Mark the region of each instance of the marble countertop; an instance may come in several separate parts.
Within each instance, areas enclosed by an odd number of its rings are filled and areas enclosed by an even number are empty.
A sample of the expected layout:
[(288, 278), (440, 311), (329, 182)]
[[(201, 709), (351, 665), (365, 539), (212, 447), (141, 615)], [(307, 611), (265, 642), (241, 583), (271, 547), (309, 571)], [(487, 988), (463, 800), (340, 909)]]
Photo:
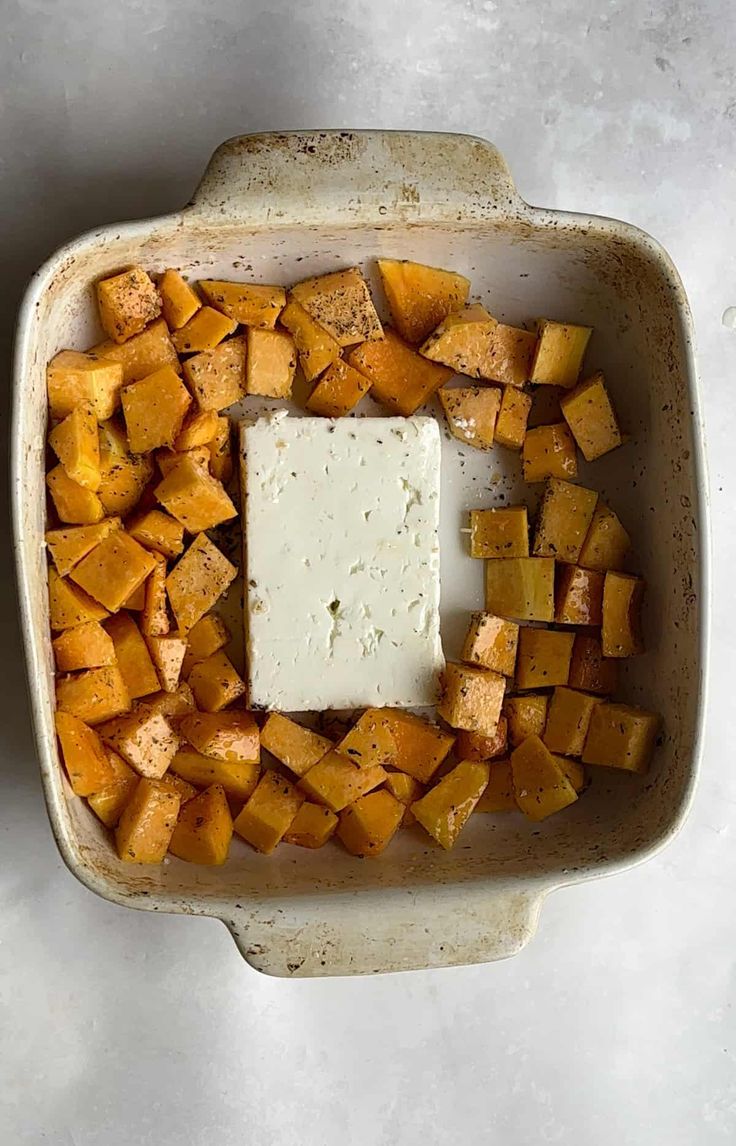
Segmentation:
[(186, 200), (216, 143), (244, 131), (316, 126), (445, 129), (484, 135), (502, 148), (524, 197), (534, 203), (611, 215), (638, 225), (664, 242), (683, 276), (695, 314), (708, 440), (713, 534), (713, 649), (704, 766), (694, 811), (677, 840), (654, 861), (620, 876), (556, 894), (547, 901), (537, 937), (521, 955), (503, 964), (366, 979), (279, 981), (260, 976), (244, 965), (224, 927), (214, 921), (138, 914), (98, 900), (66, 873), (49, 833), (30, 739), (8, 549), (2, 551), (4, 683), (1, 691), (0, 912), (0, 1138), (12, 1146), (212, 1146), (363, 1146), (562, 1142), (576, 1146), (710, 1146), (736, 1140), (736, 931), (735, 890), (736, 714), (728, 668), (736, 641), (733, 601), (736, 401), (736, 333), (721, 318), (736, 301), (736, 23), (728, 0), (508, 3), (498, 0), (343, 1), (223, 0), (132, 0), (127, 5), (15, 0), (4, 7), (0, 62), (3, 146), (0, 160), (4, 297), (0, 329), (8, 357), (15, 307), (27, 275), (63, 240), (95, 224), (166, 211)]

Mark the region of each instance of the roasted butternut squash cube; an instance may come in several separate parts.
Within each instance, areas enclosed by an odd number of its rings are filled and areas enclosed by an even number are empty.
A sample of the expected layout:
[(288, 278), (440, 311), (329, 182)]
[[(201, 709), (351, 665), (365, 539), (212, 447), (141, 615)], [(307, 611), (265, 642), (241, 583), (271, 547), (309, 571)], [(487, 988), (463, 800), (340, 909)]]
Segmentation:
[(51, 643), (58, 672), (70, 672), (90, 668), (109, 666), (116, 663), (115, 650), (111, 639), (98, 621), (87, 621), (64, 632)]
[(73, 410), (50, 432), (48, 440), (51, 447), (70, 478), (85, 488), (94, 491), (98, 490), (101, 479), (100, 468), (98, 424), (95, 410), (91, 403), (84, 403)]
[(182, 667), (182, 677), (187, 678), (194, 665), (204, 660), (226, 645), (230, 639), (230, 633), (224, 621), (217, 614), (208, 613), (197, 622), (187, 634), (187, 649)]
[[(179, 361), (166, 324), (162, 318), (149, 325), (146, 329), (119, 345), (111, 341), (101, 343), (91, 349), (88, 353), (119, 364), (122, 369), (122, 386), (139, 380), (168, 365), (179, 371)], [(98, 414), (100, 420), (111, 415), (119, 402), (119, 398), (107, 414)]]
[(573, 688), (601, 695), (609, 695), (617, 690), (618, 679), (618, 663), (615, 659), (604, 657), (600, 641), (595, 637), (583, 634), (576, 634), (570, 666), (569, 686)]
[(183, 553), (183, 525), (161, 510), (154, 509), (148, 511), (127, 524), (127, 533), (142, 546), (167, 558), (173, 559)]
[(286, 294), (283, 288), (276, 286), (215, 280), (201, 280), (198, 285), (208, 303), (238, 323), (251, 327), (273, 329), (286, 303)]
[(515, 797), (519, 807), (529, 820), (539, 822), (577, 801), (577, 793), (560, 766), (538, 736), (534, 735), (529, 737), (513, 751), (510, 758)]
[(386, 773), (381, 765), (370, 765), (360, 768), (353, 764), (349, 758), (335, 751), (331, 751), (310, 768), (299, 781), (299, 787), (308, 796), (337, 813), (363, 795), (385, 782)]
[[(161, 637), (170, 632), (170, 625), (167, 606), (166, 579), (167, 567), (165, 558), (160, 553), (152, 553), (155, 563), (145, 583), (145, 594), (143, 608), (141, 612), (140, 625), (142, 631), (146, 637)], [(186, 642), (182, 642), (184, 646), (181, 656), (183, 660)]]
[(181, 733), (197, 751), (203, 755), (227, 762), (260, 763), (260, 748), (259, 729), (251, 713), (240, 711), (231, 711), (216, 714), (200, 713), (193, 713), (183, 718), (180, 725)]
[(191, 799), (181, 808), (176, 826), (169, 842), (169, 851), (179, 858), (189, 862), (212, 866), (223, 865), (227, 859), (233, 831), (233, 823), (225, 791), (220, 785), (215, 784)]
[(495, 443), (510, 449), (520, 450), (523, 446), (527, 430), (527, 424), (532, 404), (531, 396), (518, 389), (511, 387), (504, 387), (495, 427)]
[(213, 349), (221, 343), (223, 339), (234, 333), (237, 327), (237, 322), (210, 306), (202, 306), (183, 326), (172, 334), (172, 340), (176, 349), (179, 354), (190, 354)]
[(88, 804), (103, 824), (109, 828), (115, 828), (125, 807), (129, 801), (139, 782), (139, 776), (120, 756), (111, 749), (103, 746), (114, 776), (110, 784), (88, 796)]
[(55, 715), (55, 725), (67, 774), (74, 793), (80, 796), (88, 796), (92, 793), (106, 787), (115, 781), (116, 776), (99, 735), (78, 717), (66, 711), (58, 711)]
[(458, 758), (464, 760), (479, 761), (494, 760), (506, 756), (508, 749), (508, 722), (503, 712), (499, 719), (495, 734), (491, 736), (465, 731), (459, 732), (456, 744), (456, 751)]
[(474, 304), (451, 313), (442, 322), (429, 336), (420, 348), (421, 355), (435, 362), (445, 365), (453, 372), (464, 374), (474, 378), (490, 379), (494, 361), (493, 339), (498, 323), (480, 304)]
[(490, 559), (486, 564), (486, 611), (519, 620), (551, 622), (554, 615), (554, 562), (553, 558), (525, 557)]
[(48, 573), (50, 628), (56, 631), (71, 629), (87, 622), (104, 620), (108, 615), (107, 610), (70, 582), (59, 576), (53, 568), (49, 568)]
[(301, 777), (334, 747), (331, 741), (313, 731), (278, 713), (270, 713), (261, 731), (261, 745), (277, 760), (297, 776)]
[(97, 493), (81, 485), (70, 477), (60, 463), (47, 474), (46, 483), (59, 519), (63, 523), (84, 525), (99, 523), (105, 516), (105, 508)]
[(104, 723), (99, 730), (103, 741), (112, 748), (140, 775), (158, 780), (168, 769), (179, 747), (179, 737), (167, 718), (159, 711), (141, 705), (127, 715)]
[(164, 446), (171, 446), (179, 433), (192, 400), (190, 395), (176, 371), (169, 365), (140, 380), (123, 388), (121, 397), (130, 449), (134, 453), (140, 454)]
[(584, 626), (600, 626), (602, 619), (602, 603), (604, 576), (603, 572), (590, 570), (574, 565), (565, 565), (559, 571), (556, 588), (555, 621), (560, 624), (572, 624)]
[(381, 324), (372, 301), (368, 285), (359, 268), (353, 268), (308, 279), (292, 287), (291, 297), (343, 347), (369, 340), (380, 339), (384, 336)]
[(501, 400), (501, 392), (497, 387), (486, 386), (484, 387), (442, 387), (439, 391), (439, 396), (451, 434), (466, 445), (483, 450), (489, 450), (493, 446), (496, 421)]
[(371, 383), (369, 378), (355, 369), (341, 358), (329, 365), (311, 393), (304, 407), (312, 413), (332, 418), (343, 417), (355, 408), (370, 387)]
[(307, 382), (311, 382), (340, 357), (341, 348), (338, 342), (308, 314), (300, 304), (290, 297), (280, 316), (280, 322), (292, 335), (299, 357), (300, 366)]
[(100, 463), (101, 479), (98, 495), (106, 513), (124, 517), (138, 504), (148, 483), (154, 475), (154, 466), (151, 457), (128, 454), (125, 432), (111, 420), (100, 425)]
[(475, 808), (475, 812), (495, 814), (519, 810), (514, 792), (512, 771), (509, 759), (493, 761), (490, 767), (488, 783)]
[(563, 415), (586, 461), (592, 461), (620, 445), (623, 440), (614, 408), (606, 387), (603, 372), (597, 372), (593, 376), (577, 385), (572, 391), (561, 398), (560, 404)]
[(246, 376), (246, 394), (285, 399), (290, 398), (296, 365), (296, 348), (293, 340), (287, 332), (279, 330), (265, 330), (250, 326), (247, 331)]
[(114, 529), (118, 529), (122, 526), (119, 518), (108, 518), (97, 524), (51, 530), (45, 534), (45, 540), (57, 571), (62, 576), (66, 576), (74, 566)]
[(317, 849), (323, 846), (331, 837), (334, 833), (338, 823), (338, 816), (328, 808), (305, 800), (301, 805), (289, 828), (283, 837), (283, 842), (312, 849)]
[(115, 343), (122, 343), (132, 336), (139, 333), (161, 313), (161, 299), (151, 278), (141, 267), (135, 266), (123, 272), (99, 281), (96, 288), (100, 319), (103, 330)]
[(600, 698), (566, 687), (556, 687), (549, 704), (547, 720), (543, 736), (543, 741), (550, 751), (565, 756), (581, 756), (593, 711), (602, 702)]
[(559, 632), (545, 629), (522, 627), (519, 636), (515, 683), (519, 689), (532, 689), (542, 687), (550, 687), (568, 684), (570, 663), (574, 639), (574, 634), (569, 632)]
[(170, 765), (171, 772), (199, 788), (220, 784), (232, 801), (243, 802), (250, 798), (255, 789), (261, 774), (259, 761), (220, 760), (203, 755), (190, 749), (184, 748), (177, 752)]
[(176, 634), (148, 635), (147, 642), (150, 655), (156, 669), (162, 690), (168, 693), (175, 693), (180, 684), (181, 668), (186, 650), (186, 641)]
[(179, 718), (195, 712), (196, 708), (193, 695), (187, 683), (180, 681), (175, 690), (171, 692), (161, 691), (147, 697), (144, 703), (151, 711), (156, 711), (171, 719), (172, 724), (177, 728)]
[(470, 510), (470, 555), (475, 558), (504, 558), (529, 556), (529, 532), (527, 507), (524, 505)]
[(428, 783), (448, 756), (455, 740), (454, 736), (435, 724), (404, 710), (392, 709), (382, 710), (384, 722), (394, 741), (395, 748), (394, 755), (390, 760), (391, 766), (423, 783)]
[(519, 630), (518, 624), (488, 613), (473, 611), (460, 658), (467, 663), (489, 669), (504, 676), (514, 677)]
[(631, 544), (629, 536), (615, 513), (599, 499), (578, 559), (580, 565), (593, 570), (622, 570)]
[(208, 446), (216, 434), (219, 426), (220, 418), (215, 410), (199, 410), (187, 418), (174, 443), (174, 451), (183, 452), (200, 447)]
[(257, 850), (266, 854), (271, 853), (289, 829), (304, 799), (304, 794), (282, 776), (274, 771), (268, 771), (261, 777), (255, 790), (234, 822), (234, 830)]
[(184, 376), (201, 409), (219, 411), (225, 409), (241, 399), (245, 392), (246, 336), (240, 335), (226, 340), (212, 350), (203, 351), (185, 360), (183, 364)]
[(185, 458), (191, 463), (196, 465), (207, 472), (209, 471), (211, 456), (209, 446), (200, 446), (183, 452), (179, 452), (165, 448), (159, 449), (156, 453), (156, 462), (162, 478), (166, 478)]
[(124, 382), (122, 365), (92, 352), (83, 353), (71, 350), (63, 350), (56, 355), (47, 366), (47, 386), (50, 416), (55, 419), (64, 419), (81, 405), (90, 404), (98, 421), (110, 418), (120, 402), (120, 391)]
[(544, 694), (526, 694), (528, 695), (506, 697), (503, 707), (503, 712), (507, 720), (508, 739), (511, 746), (516, 747), (529, 737), (534, 735), (542, 737), (546, 724), (548, 705), (548, 696)]
[(522, 468), (524, 480), (530, 484), (550, 478), (573, 478), (577, 476), (577, 457), (575, 443), (565, 422), (539, 426), (527, 430), (522, 449)]
[(506, 685), (505, 677), (492, 671), (473, 668), (453, 662), (448, 662), (443, 675), (443, 692), (436, 711), (451, 727), (491, 735), (496, 732)]
[(116, 529), (100, 542), (88, 555), (75, 565), (70, 574), (70, 578), (89, 595), (113, 612), (119, 610), (129, 596), (148, 576), (156, 565), (154, 557), (125, 532)]
[(196, 787), (180, 777), (174, 774), (169, 770), (160, 778), (160, 782), (167, 788), (180, 796), (182, 806), (198, 794), (198, 790)]
[(533, 548), (534, 556), (552, 557), (562, 562), (576, 563), (591, 522), (598, 496), (596, 491), (551, 477), (548, 481), (539, 510)]
[(537, 336), (536, 332), (498, 322), (493, 334), (491, 349), (491, 372), (488, 376), (490, 380), (501, 383), (507, 387), (520, 388), (529, 380), (532, 362), (537, 344)]
[(647, 772), (661, 726), (661, 719), (659, 715), (641, 708), (625, 704), (601, 703), (593, 711), (582, 755), (583, 763), (602, 765), (638, 773)]
[(382, 853), (397, 831), (405, 813), (405, 806), (384, 788), (361, 797), (350, 806), (341, 812), (337, 829), (337, 835), (345, 848), (352, 855), (363, 857), (376, 856)]
[(187, 551), (167, 577), (166, 586), (170, 604), (180, 632), (188, 633), (227, 589), (237, 574), (237, 570), (205, 534), (201, 533), (194, 540)]
[(135, 699), (158, 691), (160, 687), (159, 680), (144, 639), (134, 619), (127, 612), (120, 612), (106, 622), (105, 627), (113, 642), (117, 664), (131, 698)]
[(387, 772), (385, 787), (405, 808), (412, 804), (424, 794), (425, 788), (416, 778), (404, 772), (398, 771)]
[(448, 850), (454, 846), (460, 832), (478, 803), (488, 783), (490, 770), (488, 763), (462, 761), (419, 800), (412, 805), (412, 811), (417, 820), (442, 847)]
[(145, 595), (146, 583), (144, 582), (127, 598), (124, 604), (124, 609), (141, 613), (145, 606)]
[(423, 342), (428, 336), (450, 313), (461, 310), (467, 299), (470, 286), (470, 281), (461, 274), (406, 260), (378, 259), (377, 263), (394, 325), (403, 339), (412, 344)]
[(392, 413), (409, 416), (428, 401), (431, 397), (453, 374), (447, 367), (426, 361), (411, 347), (400, 339), (394, 331), (387, 327), (382, 338), (366, 341), (349, 352), (347, 359), (349, 364), (365, 376), (370, 381), (372, 397), (387, 407)]
[(393, 762), (396, 756), (396, 744), (386, 710), (369, 707), (337, 745), (337, 751), (348, 758), (357, 767), (369, 767)]
[(538, 341), (532, 365), (530, 380), (537, 384), (546, 384), (558, 386), (568, 389), (574, 386), (578, 381), (586, 348), (593, 328), (561, 323), (546, 319), (540, 319), (537, 323)]
[(160, 503), (191, 533), (200, 533), (236, 516), (236, 509), (221, 483), (211, 476), (207, 471), (186, 455), (167, 475), (156, 488), (155, 494)]
[(164, 859), (176, 824), (181, 801), (179, 796), (159, 781), (144, 778), (139, 780), (138, 784), (122, 813), (115, 833), (116, 845), (120, 859), (126, 862), (157, 864)]
[(603, 594), (601, 640), (603, 656), (620, 658), (638, 655), (644, 651), (641, 624), (641, 607), (644, 590), (644, 582), (642, 578), (609, 570), (605, 575)]
[(245, 693), (245, 684), (224, 652), (219, 650), (193, 667), (189, 676), (188, 681), (199, 709), (206, 712), (218, 712), (237, 699)]
[(202, 304), (198, 296), (191, 286), (187, 283), (179, 272), (173, 269), (167, 269), (160, 278), (158, 284), (159, 295), (161, 299), (163, 316), (170, 330), (177, 330), (184, 326), (200, 308)]
[(129, 711), (131, 706), (131, 698), (122, 675), (118, 666), (108, 666), (84, 671), (58, 679), (56, 687), (56, 700), (58, 709), (76, 716), (87, 724), (96, 725), (119, 716)]
[(586, 770), (583, 764), (579, 761), (556, 753), (552, 753), (554, 759), (561, 769), (563, 773), (578, 795), (584, 790), (588, 782)]

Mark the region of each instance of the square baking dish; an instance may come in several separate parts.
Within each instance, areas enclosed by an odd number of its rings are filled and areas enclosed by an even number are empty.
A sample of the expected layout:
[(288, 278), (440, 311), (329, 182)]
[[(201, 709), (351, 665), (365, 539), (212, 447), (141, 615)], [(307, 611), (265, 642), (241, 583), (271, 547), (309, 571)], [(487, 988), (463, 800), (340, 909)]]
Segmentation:
[[(60, 249), (33, 277), (22, 305), (17, 332), (12, 439), (12, 497), (20, 606), (35, 733), (49, 815), (62, 857), (78, 879), (103, 897), (131, 907), (217, 916), (228, 926), (248, 963), (276, 975), (347, 974), (482, 962), (514, 954), (531, 938), (545, 894), (563, 885), (612, 873), (644, 860), (668, 842), (682, 824), (692, 798), (701, 738), (707, 631), (707, 540), (706, 487), (689, 309), (681, 282), (664, 250), (638, 229), (606, 218), (533, 209), (519, 197), (503, 159), (491, 144), (469, 136), (368, 131), (267, 134), (230, 139), (215, 152), (192, 203), (172, 215), (93, 231)], [(633, 536), (638, 564), (648, 583), (646, 614), (647, 653), (624, 667), (622, 696), (663, 713), (665, 736), (645, 779), (601, 769), (585, 799), (540, 826), (515, 817), (474, 816), (455, 851), (443, 853), (416, 829), (405, 833), (379, 861), (359, 861), (330, 847), (314, 853), (286, 846), (267, 858), (238, 846), (224, 868), (201, 868), (173, 859), (156, 868), (120, 864), (93, 813), (71, 794), (58, 760), (53, 721), (53, 664), (48, 630), (44, 542), (45, 364), (60, 348), (90, 346), (99, 336), (90, 287), (92, 281), (134, 261), (154, 272), (173, 265), (190, 276), (252, 279), (286, 284), (309, 275), (373, 260), (377, 256), (406, 258), (462, 271), (498, 318), (519, 323), (539, 315), (588, 324), (596, 329), (587, 362), (605, 371), (631, 441), (582, 472), (610, 501)], [(469, 610), (482, 602), (477, 568), (463, 552), (459, 529), (463, 510), (528, 493), (519, 481), (518, 458), (501, 449), (455, 466), (455, 448), (442, 474), (442, 626), (446, 653), (452, 657)]]

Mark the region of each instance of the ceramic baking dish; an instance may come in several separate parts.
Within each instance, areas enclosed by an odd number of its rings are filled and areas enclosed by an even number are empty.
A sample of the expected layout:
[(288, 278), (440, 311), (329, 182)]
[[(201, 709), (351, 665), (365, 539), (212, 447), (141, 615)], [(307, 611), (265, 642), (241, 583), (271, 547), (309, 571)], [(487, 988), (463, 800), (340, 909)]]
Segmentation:
[[(665, 252), (650, 237), (620, 221), (534, 209), (519, 198), (504, 160), (490, 143), (467, 136), (384, 132), (318, 132), (245, 136), (228, 141), (215, 152), (192, 203), (173, 215), (98, 229), (63, 247), (33, 277), (21, 308), (15, 359), (12, 490), (20, 606), (37, 746), (51, 825), (64, 860), (82, 882), (105, 898), (132, 907), (215, 916), (225, 921), (248, 962), (277, 976), (357, 973), (488, 961), (516, 953), (533, 934), (544, 896), (557, 887), (621, 870), (655, 853), (680, 827), (691, 802), (699, 752), (706, 656), (706, 489), (689, 309), (679, 277)], [(155, 272), (172, 265), (193, 276), (289, 283), (308, 275), (374, 259), (378, 255), (413, 259), (466, 272), (474, 290), (498, 317), (516, 323), (541, 315), (591, 324), (595, 329), (587, 362), (605, 370), (632, 441), (580, 473), (605, 493), (633, 535), (639, 565), (649, 584), (646, 612), (647, 654), (626, 665), (623, 695), (663, 713), (665, 734), (650, 774), (644, 780), (599, 769), (589, 792), (571, 809), (536, 827), (517, 816), (474, 816), (455, 851), (442, 853), (417, 829), (406, 832), (379, 861), (359, 861), (331, 847), (312, 854), (286, 845), (264, 858), (238, 844), (224, 869), (205, 869), (173, 860), (158, 868), (127, 866), (117, 860), (98, 822), (81, 801), (71, 796), (58, 761), (52, 718), (53, 674), (47, 619), (44, 532), (45, 364), (61, 347), (86, 347), (98, 338), (90, 282), (134, 261)], [(469, 609), (481, 605), (480, 565), (465, 556), (459, 534), (463, 510), (527, 493), (518, 483), (518, 459), (504, 450), (471, 458), (455, 445), (443, 460), (442, 525), (443, 638), (452, 656)]]

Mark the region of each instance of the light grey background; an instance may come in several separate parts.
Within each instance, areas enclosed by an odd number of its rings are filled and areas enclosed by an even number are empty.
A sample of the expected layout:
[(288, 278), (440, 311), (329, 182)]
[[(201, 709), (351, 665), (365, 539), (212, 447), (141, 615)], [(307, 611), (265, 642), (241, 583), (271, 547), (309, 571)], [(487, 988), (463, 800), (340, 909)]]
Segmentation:
[(733, 661), (736, 633), (733, 611), (736, 335), (720, 318), (736, 300), (736, 22), (730, 0), (509, 1), (501, 0), (302, 0), (298, 3), (203, 0), (6, 0), (0, 7), (2, 334), (6, 358), (24, 278), (62, 241), (93, 224), (166, 211), (187, 200), (214, 146), (230, 135), (254, 130), (319, 126), (449, 129), (485, 135), (504, 151), (524, 197), (537, 204), (611, 214), (638, 224), (664, 242), (682, 273), (695, 311), (709, 442), (714, 538), (714, 648), (703, 778), (692, 817), (676, 842), (658, 859), (628, 874), (551, 897), (535, 942), (515, 960), (492, 966), (356, 980), (286, 982), (262, 978), (243, 964), (224, 928), (216, 922), (133, 913), (96, 900), (62, 868), (47, 825), (28, 728), (7, 543), (3, 548), (0, 837), (0, 1143), (63, 1146), (231, 1146), (363, 1146), (564, 1142), (579, 1146), (707, 1146), (736, 1139), (734, 742)]

